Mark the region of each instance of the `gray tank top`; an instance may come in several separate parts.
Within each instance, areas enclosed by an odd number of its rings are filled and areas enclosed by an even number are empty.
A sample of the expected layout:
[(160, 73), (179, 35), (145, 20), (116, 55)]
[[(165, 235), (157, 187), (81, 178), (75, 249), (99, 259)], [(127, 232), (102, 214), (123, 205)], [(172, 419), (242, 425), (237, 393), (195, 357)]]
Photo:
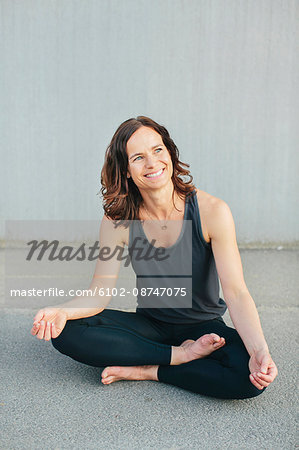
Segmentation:
[[(153, 255), (155, 247), (148, 240), (140, 220), (130, 222), (129, 243), (128, 250), (130, 255), (132, 267), (136, 274), (137, 300), (137, 312), (156, 319), (170, 323), (190, 324), (218, 318), (226, 312), (226, 304), (219, 296), (219, 281), (211, 244), (206, 242), (203, 236), (196, 192), (195, 189), (185, 200), (184, 220), (181, 233), (174, 245), (165, 248), (166, 252), (171, 257), (160, 262), (158, 258), (149, 259), (145, 262), (133, 249), (137, 241), (142, 244), (144, 254)], [(187, 285), (188, 296), (184, 297), (175, 296), (183, 292), (178, 290)], [(154, 292), (155, 289), (159, 295), (140, 295), (145, 292)], [(164, 297), (159, 296), (164, 290), (165, 294)], [(173, 297), (165, 296), (169, 292)]]

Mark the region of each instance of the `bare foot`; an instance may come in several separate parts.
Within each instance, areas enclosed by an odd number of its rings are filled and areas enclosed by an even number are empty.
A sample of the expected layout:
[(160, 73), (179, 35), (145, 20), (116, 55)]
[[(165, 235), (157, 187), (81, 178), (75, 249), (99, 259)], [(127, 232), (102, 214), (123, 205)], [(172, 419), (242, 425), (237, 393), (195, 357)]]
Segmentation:
[(102, 375), (102, 380), (101, 380), (103, 384), (110, 384), (113, 382), (121, 380), (153, 380), (158, 381), (157, 373), (159, 365), (146, 365), (144, 366), (115, 366), (107, 367), (103, 370)]
[(216, 350), (220, 348), (225, 345), (225, 338), (221, 337), (214, 333), (206, 334), (195, 341), (193, 340), (188, 340), (184, 341), (180, 346), (183, 347), (188, 361), (187, 362), (196, 359), (204, 358)]
[(177, 365), (191, 361), (197, 359), (203, 358), (222, 347), (225, 343), (225, 338), (221, 337), (214, 333), (206, 334), (195, 341), (190, 339), (185, 341), (178, 347), (172, 347), (171, 365)]
[[(218, 336), (217, 334), (211, 333), (202, 336), (198, 339), (196, 341), (189, 339), (185, 341), (178, 347), (172, 347), (172, 352), (171, 365), (178, 365), (197, 359), (203, 358), (225, 345), (225, 339)], [(141, 366), (113, 366), (105, 368), (102, 373), (102, 384), (110, 384), (116, 381), (123, 380), (153, 380), (158, 381), (157, 373), (159, 365), (145, 365)]]

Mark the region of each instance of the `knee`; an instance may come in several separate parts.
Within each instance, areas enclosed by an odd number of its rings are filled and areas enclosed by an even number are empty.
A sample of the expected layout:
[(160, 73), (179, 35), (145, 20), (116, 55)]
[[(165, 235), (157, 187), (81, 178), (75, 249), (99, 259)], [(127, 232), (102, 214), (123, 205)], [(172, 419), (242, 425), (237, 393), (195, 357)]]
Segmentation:
[(61, 351), (62, 346), (61, 345), (61, 340), (59, 335), (57, 338), (51, 338), (51, 342), (53, 346), (56, 350)]
[(253, 385), (248, 376), (248, 379), (243, 379), (243, 382), (239, 385), (237, 390), (236, 393), (236, 399), (247, 399), (256, 397), (260, 395), (264, 392), (266, 388), (261, 389), (261, 390), (257, 388)]
[(85, 326), (78, 326), (75, 321), (67, 321), (65, 326), (60, 335), (55, 338), (51, 338), (51, 342), (54, 348), (63, 354), (69, 356), (73, 357), (74, 353), (76, 355), (81, 348), (81, 351), (83, 347), (82, 344), (82, 334), (86, 328)]
[(55, 338), (51, 338), (51, 342), (54, 348), (60, 352), (64, 354), (68, 353), (67, 352), (66, 347), (67, 349), (67, 332), (65, 328), (60, 334), (59, 336)]

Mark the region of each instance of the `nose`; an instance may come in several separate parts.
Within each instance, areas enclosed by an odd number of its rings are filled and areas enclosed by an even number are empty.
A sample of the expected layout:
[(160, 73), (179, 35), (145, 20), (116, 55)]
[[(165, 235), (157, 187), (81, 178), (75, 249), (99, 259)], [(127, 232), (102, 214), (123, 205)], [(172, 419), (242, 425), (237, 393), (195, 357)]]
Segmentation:
[(145, 160), (145, 167), (148, 168), (153, 168), (154, 166), (154, 159), (152, 155), (148, 156), (147, 156)]

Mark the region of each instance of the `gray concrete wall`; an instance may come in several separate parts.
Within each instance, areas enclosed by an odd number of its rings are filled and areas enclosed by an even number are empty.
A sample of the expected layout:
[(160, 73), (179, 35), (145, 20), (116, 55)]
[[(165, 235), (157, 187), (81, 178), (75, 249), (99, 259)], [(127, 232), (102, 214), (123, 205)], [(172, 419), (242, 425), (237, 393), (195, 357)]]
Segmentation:
[[(181, 159), (190, 163), (196, 186), (226, 201), (232, 210), (236, 222), (238, 242), (292, 242), (298, 239), (298, 135), (295, 128), (295, 118), (298, 113), (298, 60), (295, 55), (298, 1), (292, 0), (88, 0), (0, 0), (1, 32), (0, 38), (1, 56), (0, 86), (1, 90), (1, 223), (0, 238), (4, 237), (4, 219), (101, 219), (102, 213), (99, 176), (105, 150), (117, 126), (127, 118), (146, 114), (167, 127), (181, 152)], [(68, 236), (73, 239), (71, 227)]]

